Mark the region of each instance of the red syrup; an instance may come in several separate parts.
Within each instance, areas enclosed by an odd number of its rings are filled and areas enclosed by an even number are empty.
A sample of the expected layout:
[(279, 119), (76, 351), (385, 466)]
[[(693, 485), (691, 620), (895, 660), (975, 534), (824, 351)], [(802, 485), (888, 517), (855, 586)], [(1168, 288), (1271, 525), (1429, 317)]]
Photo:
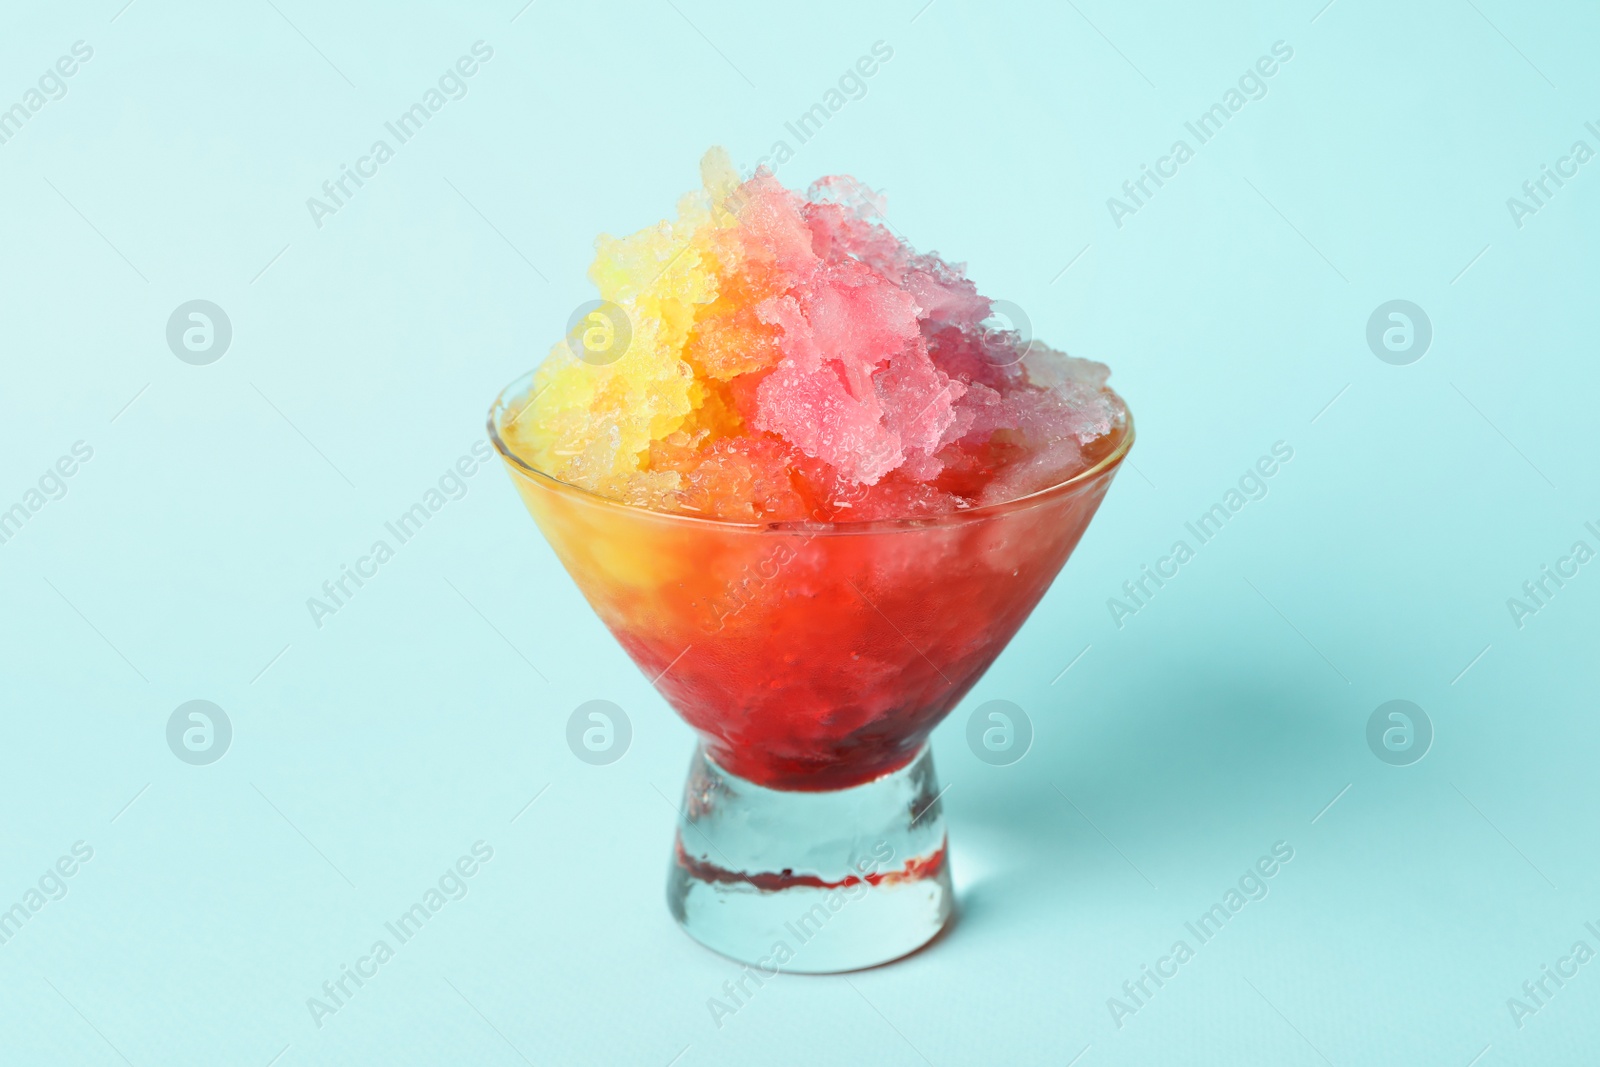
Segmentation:
[(938, 877), (946, 864), (947, 846), (943, 841), (934, 852), (912, 859), (899, 869), (848, 875), (842, 879), (831, 881), (809, 874), (797, 874), (792, 871), (747, 873), (732, 871), (688, 855), (679, 838), (675, 843), (676, 862), (691, 877), (702, 882), (724, 884), (747, 884), (762, 892), (774, 892), (797, 888), (837, 890), (865, 884), (874, 887), (889, 886)]

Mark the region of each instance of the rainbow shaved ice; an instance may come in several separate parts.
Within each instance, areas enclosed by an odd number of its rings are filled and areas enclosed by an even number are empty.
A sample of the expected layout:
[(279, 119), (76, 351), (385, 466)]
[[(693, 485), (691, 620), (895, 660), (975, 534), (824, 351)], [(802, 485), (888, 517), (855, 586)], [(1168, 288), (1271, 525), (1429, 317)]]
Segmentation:
[[(772, 790), (829, 791), (856, 787), (910, 765), (935, 727), (976, 683), (1040, 601), (1088, 526), (1133, 442), (1132, 420), (1100, 364), (1067, 356), (994, 324), (1020, 316), (980, 294), (961, 267), (911, 249), (883, 222), (883, 201), (848, 177), (825, 178), (799, 196), (762, 171), (742, 182), (717, 149), (701, 162), (702, 188), (682, 198), (676, 218), (625, 238), (601, 237), (590, 275), (604, 301), (583, 305), (546, 361), (492, 404), (488, 429), (521, 497), (573, 582), (645, 675), (700, 736), (709, 765)], [(724, 862), (680, 838), (678, 875), (697, 884), (721, 883), (706, 865)], [(945, 878), (942, 847), (904, 859), (920, 885)], [(729, 885), (759, 887), (747, 871)]]
[(802, 197), (763, 171), (741, 182), (725, 152), (714, 148), (701, 161), (702, 188), (681, 198), (677, 217), (623, 238), (601, 236), (589, 274), (601, 297), (625, 313), (632, 334), (620, 358), (605, 364), (580, 359), (566, 340), (554, 346), (503, 431), (508, 447), (544, 473), (600, 495), (650, 509), (746, 522), (799, 521), (824, 515), (839, 521), (929, 516), (1007, 501), (1051, 487), (1090, 465), (1084, 447), (1110, 433), (1121, 409), (1103, 364), (1071, 357), (992, 324), (991, 303), (955, 263), (914, 251), (883, 224), (883, 200), (847, 176), (820, 179)]

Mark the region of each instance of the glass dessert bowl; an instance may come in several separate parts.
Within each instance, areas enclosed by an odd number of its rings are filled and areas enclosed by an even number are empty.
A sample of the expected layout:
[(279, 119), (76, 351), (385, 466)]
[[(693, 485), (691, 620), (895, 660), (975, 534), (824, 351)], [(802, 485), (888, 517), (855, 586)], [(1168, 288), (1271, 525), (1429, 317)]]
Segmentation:
[(531, 374), (507, 387), (491, 408), (488, 431), (530, 513), (575, 583), (629, 655), (700, 738), (689, 773), (668, 879), (668, 907), (689, 935), (718, 952), (770, 972), (827, 973), (875, 965), (912, 952), (940, 932), (953, 907), (946, 839), (927, 737), (991, 665), (1038, 603), (1077, 544), (1134, 440), (1126, 406), (1110, 392), (1110, 430), (1085, 443), (1075, 472), (1046, 488), (1006, 501), (912, 518), (850, 519), (848, 499), (819, 506), (803, 521), (744, 522), (634, 506), (560, 479), (520, 452), (512, 429), (538, 394)]
[(676, 216), (622, 238), (601, 235), (588, 273), (600, 296), (573, 311), (565, 336), (533, 374), (509, 386), (490, 411), (489, 432), (528, 508), (577, 586), (643, 672), (698, 735), (670, 867), (668, 902), (683, 928), (707, 946), (761, 969), (822, 973), (871, 966), (910, 952), (934, 937), (952, 913), (951, 880), (928, 737), (1021, 627), (1077, 543), (1133, 440), (1127, 408), (1106, 386), (1109, 367), (1034, 343), (1019, 308), (982, 296), (962, 265), (914, 249), (884, 224), (884, 198), (848, 176), (821, 177), (801, 195), (762, 170), (741, 180), (725, 152), (713, 149), (700, 162), (701, 187), (680, 198)]

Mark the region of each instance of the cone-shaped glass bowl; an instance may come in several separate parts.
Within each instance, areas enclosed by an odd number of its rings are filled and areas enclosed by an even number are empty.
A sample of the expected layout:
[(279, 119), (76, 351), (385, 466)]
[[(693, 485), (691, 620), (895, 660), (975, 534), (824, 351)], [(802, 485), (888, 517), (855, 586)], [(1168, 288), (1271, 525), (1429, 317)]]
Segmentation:
[(1131, 420), (1120, 401), (1112, 432), (1093, 443), (1087, 468), (1059, 485), (1010, 502), (925, 519), (742, 523), (646, 510), (595, 495), (537, 470), (507, 446), (503, 429), (525, 406), (532, 375), (507, 386), (490, 411), (489, 432), (530, 512), (573, 580), (637, 665), (702, 739), (691, 768), (668, 884), (669, 907), (687, 932), (708, 946), (767, 973), (843, 971), (881, 963), (912, 951), (936, 935), (951, 914), (951, 888), (928, 735), (989, 667), (1038, 603), (1085, 530), (1134, 439)]

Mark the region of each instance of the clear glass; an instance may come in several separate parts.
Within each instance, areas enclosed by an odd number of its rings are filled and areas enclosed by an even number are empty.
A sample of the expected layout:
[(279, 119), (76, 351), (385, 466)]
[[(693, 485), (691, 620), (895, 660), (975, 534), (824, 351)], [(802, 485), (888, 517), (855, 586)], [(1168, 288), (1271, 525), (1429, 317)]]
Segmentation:
[[(648, 510), (604, 498), (540, 472), (508, 448), (501, 431), (531, 387), (531, 374), (507, 387), (490, 411), (489, 433), (530, 513), (582, 593), (639, 667), (700, 737), (669, 879), (669, 905), (686, 931), (714, 949), (754, 965), (772, 953), (763, 933), (805, 911), (816, 893), (859, 891), (872, 907), (844, 907), (839, 943), (783, 970), (846, 970), (880, 963), (910, 951), (936, 934), (951, 911), (948, 866), (938, 811), (917, 811), (914, 798), (935, 787), (926, 737), (984, 673), (1035, 607), (1078, 542), (1133, 441), (1132, 420), (1120, 402), (1112, 432), (1091, 445), (1087, 468), (1064, 482), (1017, 500), (928, 519), (743, 523)], [(857, 868), (881, 842), (893, 855), (866, 873)], [(911, 915), (904, 923), (889, 918), (895, 900)], [(881, 938), (872, 929), (915, 930)]]
[(668, 905), (681, 926), (709, 948), (758, 968), (761, 973), (833, 973), (889, 961), (912, 952), (936, 936), (951, 915), (953, 903), (945, 832), (931, 753), (926, 746), (908, 765), (865, 784), (830, 791), (776, 791), (736, 777), (712, 762), (701, 745), (693, 756), (668, 881)]

